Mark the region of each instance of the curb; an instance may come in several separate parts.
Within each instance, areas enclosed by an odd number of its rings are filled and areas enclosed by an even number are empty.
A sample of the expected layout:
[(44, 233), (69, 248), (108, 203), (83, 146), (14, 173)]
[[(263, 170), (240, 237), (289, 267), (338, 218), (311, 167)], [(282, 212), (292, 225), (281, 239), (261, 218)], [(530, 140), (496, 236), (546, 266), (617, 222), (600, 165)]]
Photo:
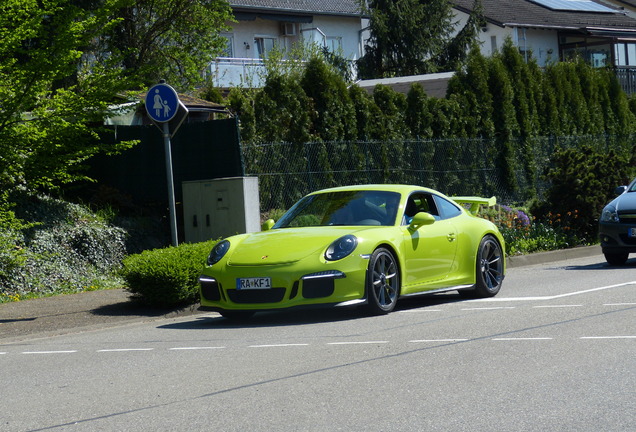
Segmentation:
[(599, 245), (593, 245), (553, 251), (533, 253), (532, 254), (513, 256), (507, 257), (507, 268), (515, 268), (519, 267), (544, 264), (548, 263), (595, 256), (597, 255), (602, 256), (602, 252)]

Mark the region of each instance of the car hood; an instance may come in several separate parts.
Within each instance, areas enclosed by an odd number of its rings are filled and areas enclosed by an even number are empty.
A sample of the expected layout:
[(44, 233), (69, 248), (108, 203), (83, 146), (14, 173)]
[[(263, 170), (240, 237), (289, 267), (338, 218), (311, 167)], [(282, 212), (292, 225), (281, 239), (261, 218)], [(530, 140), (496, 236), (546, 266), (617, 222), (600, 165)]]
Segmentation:
[(333, 241), (345, 235), (372, 229), (379, 229), (383, 227), (367, 227), (358, 229), (350, 227), (321, 227), (285, 228), (251, 234), (240, 242), (228, 258), (228, 265), (233, 266), (276, 265), (296, 262), (311, 255), (322, 254)]
[(616, 208), (619, 213), (631, 212), (636, 213), (636, 192), (629, 192), (622, 195), (615, 200), (615, 204)]

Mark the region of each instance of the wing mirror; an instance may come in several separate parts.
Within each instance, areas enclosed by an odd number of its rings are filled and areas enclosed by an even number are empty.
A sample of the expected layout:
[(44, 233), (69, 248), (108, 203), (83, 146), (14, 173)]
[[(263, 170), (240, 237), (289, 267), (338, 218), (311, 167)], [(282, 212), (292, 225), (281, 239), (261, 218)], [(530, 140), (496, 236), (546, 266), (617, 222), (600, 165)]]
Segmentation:
[(271, 230), (275, 223), (276, 222), (272, 219), (268, 219), (263, 223), (261, 227), (262, 231), (266, 231)]
[(425, 212), (418, 212), (413, 218), (409, 226), (409, 230), (414, 231), (425, 225), (429, 225), (434, 224), (435, 220), (434, 216), (429, 213)]
[(617, 196), (622, 194), (627, 190), (627, 186), (618, 186), (614, 191), (614, 192)]

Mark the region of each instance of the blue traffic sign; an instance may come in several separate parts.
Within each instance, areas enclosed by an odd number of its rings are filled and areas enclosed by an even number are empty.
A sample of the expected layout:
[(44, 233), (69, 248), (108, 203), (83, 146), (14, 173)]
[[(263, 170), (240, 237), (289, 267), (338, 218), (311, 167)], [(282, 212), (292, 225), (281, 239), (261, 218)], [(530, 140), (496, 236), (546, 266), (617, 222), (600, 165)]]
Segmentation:
[(169, 84), (161, 83), (153, 86), (148, 91), (145, 102), (147, 113), (154, 121), (163, 123), (172, 120), (177, 113), (179, 106), (179, 99), (176, 91)]

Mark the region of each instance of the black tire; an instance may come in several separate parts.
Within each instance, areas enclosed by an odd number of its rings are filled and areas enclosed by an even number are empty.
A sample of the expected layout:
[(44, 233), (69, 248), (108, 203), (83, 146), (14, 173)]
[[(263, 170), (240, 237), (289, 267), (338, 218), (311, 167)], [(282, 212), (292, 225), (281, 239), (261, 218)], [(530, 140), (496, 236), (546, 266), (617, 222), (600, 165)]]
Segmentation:
[(605, 258), (608, 264), (615, 266), (621, 266), (625, 264), (628, 258), (629, 254), (630, 253), (618, 252), (616, 253), (604, 253)]
[(367, 297), (368, 303), (367, 307), (370, 313), (377, 315), (386, 314), (394, 310), (399, 296), (400, 288), (400, 275), (397, 261), (392, 253), (388, 250), (384, 248), (377, 248), (371, 256), (367, 272), (366, 285)]
[(478, 249), (476, 261), (476, 283), (472, 294), (476, 297), (484, 298), (495, 296), (500, 290), (504, 277), (504, 256), (499, 242), (492, 235), (487, 235), (481, 241)]
[(229, 310), (225, 310), (219, 312), (221, 316), (229, 320), (238, 321), (245, 321), (250, 319), (254, 315), (255, 311), (239, 311)]

